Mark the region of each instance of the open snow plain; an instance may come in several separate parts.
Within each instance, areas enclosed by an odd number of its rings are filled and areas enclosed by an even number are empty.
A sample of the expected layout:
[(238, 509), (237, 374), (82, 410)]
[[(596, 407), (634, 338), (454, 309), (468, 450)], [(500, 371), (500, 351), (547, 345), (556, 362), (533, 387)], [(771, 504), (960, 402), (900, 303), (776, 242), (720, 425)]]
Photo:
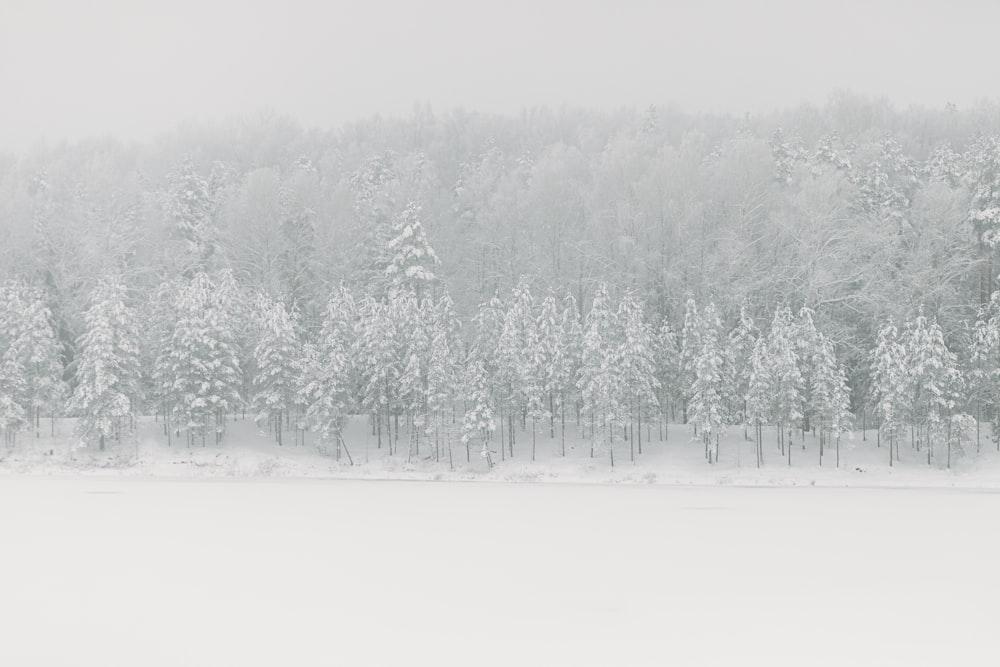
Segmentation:
[(0, 662), (4, 665), (739, 665), (946, 665), (997, 664), (1000, 578), (996, 532), (1000, 493), (959, 490), (695, 487), (348, 481), (272, 481), (1, 477), (0, 487)]

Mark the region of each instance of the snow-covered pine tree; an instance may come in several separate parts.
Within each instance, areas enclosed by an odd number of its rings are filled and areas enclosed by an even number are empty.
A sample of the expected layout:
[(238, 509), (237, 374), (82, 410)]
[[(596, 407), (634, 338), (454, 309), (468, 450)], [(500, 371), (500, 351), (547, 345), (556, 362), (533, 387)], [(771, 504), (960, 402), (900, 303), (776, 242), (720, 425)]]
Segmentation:
[(670, 417), (669, 407), (683, 400), (683, 394), (680, 389), (682, 376), (681, 367), (681, 357), (676, 334), (670, 324), (668, 319), (665, 315), (662, 322), (656, 332), (655, 347), (657, 378), (660, 383), (661, 429), (661, 439), (668, 438)]
[(172, 429), (185, 432), (189, 447), (200, 434), (203, 446), (208, 432), (214, 433), (217, 444), (225, 431), (226, 417), (241, 405), (240, 389), (241, 377), (234, 325), (226, 302), (225, 275), (215, 279), (199, 271), (192, 278), (177, 285), (174, 291), (173, 310), (177, 318), (170, 330), (169, 338), (157, 362), (159, 377), (167, 379), (166, 391), (170, 405)]
[(908, 390), (906, 412), (910, 425), (926, 438), (927, 460), (931, 463), (933, 452), (933, 443), (947, 438), (947, 429), (958, 398), (961, 392), (963, 380), (957, 368), (955, 355), (946, 347), (943, 334), (936, 320), (929, 321), (921, 312), (912, 322), (908, 321), (900, 342), (905, 352), (905, 368), (908, 378), (906, 385)]
[(493, 464), (488, 442), (496, 428), (496, 422), (492, 405), (492, 379), (482, 358), (477, 356), (472, 358), (466, 367), (464, 385), (469, 407), (465, 412), (463, 417), (461, 441), (466, 445), (467, 461), (469, 460), (469, 443), (475, 437), (480, 437), (482, 441), (481, 456), (486, 459), (491, 470)]
[(891, 466), (894, 458), (893, 449), (903, 428), (903, 416), (909, 394), (905, 347), (901, 344), (898, 330), (891, 319), (879, 329), (875, 349), (872, 354), (871, 369), (871, 388), (874, 411), (878, 417), (879, 440), (884, 434), (888, 440)]
[(756, 446), (756, 461), (758, 469), (763, 462), (762, 432), (763, 426), (772, 423), (772, 401), (774, 381), (771, 372), (772, 365), (770, 360), (767, 339), (763, 336), (759, 336), (754, 344), (748, 370), (749, 374), (746, 387), (744, 416), (745, 422), (754, 429), (754, 438)]
[(343, 426), (353, 404), (356, 370), (353, 356), (355, 331), (354, 324), (358, 318), (357, 307), (350, 292), (342, 286), (330, 298), (325, 312), (321, 331), (315, 344), (307, 347), (301, 376), (298, 402), (305, 406), (306, 420), (311, 430), (318, 433), (324, 443), (335, 442), (338, 461), (343, 443)]
[(980, 448), (980, 424), (983, 420), (984, 411), (989, 418), (987, 421), (994, 424), (993, 437), (1000, 452), (1000, 403), (996, 398), (1000, 393), (1000, 319), (996, 316), (999, 311), (1000, 293), (995, 293), (990, 305), (979, 309), (977, 319), (969, 335), (968, 351), (969, 367), (966, 376), (969, 393), (976, 406), (976, 441), (977, 453)]
[(536, 331), (540, 351), (543, 356), (542, 368), (543, 390), (549, 407), (550, 435), (551, 440), (555, 438), (556, 397), (560, 388), (558, 380), (559, 368), (563, 351), (562, 331), (557, 302), (554, 294), (549, 293), (538, 308)]
[[(378, 446), (382, 446), (382, 426), (384, 417), (389, 454), (393, 454), (392, 417), (398, 405), (399, 381), (403, 371), (401, 363), (405, 344), (398, 339), (397, 332), (401, 311), (400, 299), (384, 303), (367, 296), (358, 305), (353, 355), (358, 361), (361, 407), (374, 416)], [(398, 426), (395, 437), (398, 442)]]
[(97, 440), (102, 451), (105, 447), (106, 440), (111, 437), (119, 439), (123, 429), (133, 428), (135, 403), (139, 390), (140, 367), (138, 326), (133, 309), (127, 304), (125, 284), (119, 276), (108, 275), (102, 278), (91, 293), (91, 304), (84, 317), (86, 329), (77, 342), (83, 353), (76, 359), (75, 374), (76, 386), (68, 407), (70, 412), (78, 416), (77, 433), (84, 442)]
[[(709, 464), (718, 459), (718, 444), (720, 436), (724, 430), (723, 379), (723, 354), (720, 343), (721, 322), (717, 313), (714, 302), (710, 302), (698, 320), (700, 327), (696, 334), (688, 339), (699, 341), (699, 348), (693, 359), (694, 378), (688, 410), (688, 416), (696, 434), (701, 437), (705, 447), (705, 454)], [(714, 443), (714, 456), (711, 447)]]
[(786, 307), (779, 307), (776, 311), (768, 336), (768, 359), (771, 365), (770, 371), (772, 382), (771, 416), (778, 430), (778, 439), (783, 452), (787, 446), (789, 466), (791, 464), (791, 444), (785, 442), (785, 428), (789, 429), (802, 418), (802, 402), (803, 382), (795, 341), (795, 323), (790, 310)]
[(170, 186), (166, 204), (167, 215), (174, 221), (174, 233), (182, 241), (189, 256), (185, 269), (206, 270), (209, 259), (215, 252), (217, 241), (212, 219), (213, 203), (209, 183), (200, 175), (191, 158), (185, 158), (170, 176)]
[(818, 427), (820, 434), (819, 461), (821, 466), (825, 447), (830, 437), (836, 440), (837, 448), (837, 464), (839, 468), (839, 439), (841, 434), (851, 429), (850, 397), (844, 368), (838, 363), (832, 344), (827, 340), (823, 339), (812, 360), (811, 393), (812, 409), (815, 420), (814, 427)]
[[(620, 361), (621, 367), (619, 386), (623, 392), (621, 400), (629, 416), (628, 422), (631, 426), (631, 415), (635, 415), (638, 421), (638, 452), (642, 454), (642, 436), (643, 416), (647, 418), (647, 428), (649, 416), (659, 412), (658, 395), (660, 384), (656, 374), (655, 347), (652, 334), (645, 320), (642, 305), (630, 294), (626, 293), (620, 302), (617, 317), (622, 329), (622, 334), (616, 355)], [(634, 462), (633, 434), (630, 426), (630, 457)]]
[(744, 425), (745, 429), (744, 437), (746, 437), (746, 427), (748, 423), (746, 416), (746, 398), (749, 392), (749, 384), (751, 373), (751, 363), (756, 341), (759, 335), (749, 314), (748, 303), (743, 303), (740, 308), (739, 317), (736, 327), (729, 333), (725, 350), (725, 367), (724, 394), (730, 423)]
[(427, 381), (433, 336), (432, 305), (428, 299), (418, 305), (416, 298), (408, 299), (408, 307), (397, 311), (404, 317), (405, 343), (398, 389), (400, 407), (406, 413), (411, 426), (408, 433), (408, 461), (414, 452), (419, 455), (420, 440), (425, 430), (428, 420)]
[(258, 426), (272, 430), (279, 445), (283, 445), (283, 431), (294, 417), (292, 413), (296, 405), (297, 381), (301, 371), (302, 349), (294, 315), (290, 315), (282, 304), (261, 293), (255, 301), (254, 312), (255, 330), (258, 334), (253, 356), (256, 373), (253, 382), (252, 404)]
[(454, 304), (446, 291), (434, 306), (432, 313), (430, 352), (428, 364), (426, 390), (427, 413), (428, 417), (425, 433), (429, 437), (434, 435), (435, 449), (435, 459), (439, 458), (439, 447), (443, 438), (448, 453), (449, 467), (453, 466), (452, 449), (452, 422), (448, 413), (452, 411), (457, 393), (463, 359), (459, 332), (460, 324), (454, 312)]
[(27, 423), (29, 416), (26, 407), (28, 400), (28, 382), (26, 370), (23, 363), (21, 327), (20, 319), (23, 306), (17, 284), (9, 281), (0, 287), (0, 366), (0, 426), (4, 431), (7, 444), (11, 443), (16, 431)]
[(802, 378), (801, 406), (800, 410), (802, 415), (800, 427), (802, 432), (803, 445), (805, 449), (805, 436), (812, 428), (811, 419), (816, 408), (812, 393), (815, 386), (813, 381), (816, 370), (816, 356), (821, 352), (824, 342), (823, 336), (817, 329), (814, 322), (814, 312), (806, 306), (799, 310), (797, 318), (792, 328), (795, 352), (799, 365), (799, 371)]
[[(468, 459), (470, 440), (477, 435), (482, 438), (482, 454), (492, 466), (488, 443), (496, 429), (496, 406), (500, 405), (499, 372), (497, 351), (503, 328), (503, 304), (496, 296), (489, 301), (480, 305), (477, 313), (473, 319), (474, 335), (466, 361), (463, 384), (468, 399), (463, 419), (462, 440), (466, 446)], [(501, 437), (500, 455), (504, 456), (503, 437)]]
[(512, 459), (514, 455), (514, 414), (520, 412), (524, 422), (531, 416), (533, 433), (537, 419), (545, 419), (543, 367), (535, 319), (535, 306), (530, 284), (523, 277), (512, 291), (504, 314), (503, 327), (497, 345), (498, 384), (501, 391), (500, 416), (502, 420), (506, 416), (508, 452)]
[(679, 346), (680, 362), (678, 367), (677, 390), (681, 402), (683, 423), (687, 424), (689, 419), (689, 404), (693, 391), (693, 387), (696, 377), (696, 359), (701, 349), (701, 342), (698, 338), (702, 325), (696, 302), (693, 298), (687, 298), (685, 305), (685, 311)]
[(624, 407), (620, 403), (620, 394), (617, 375), (621, 365), (615, 354), (620, 348), (616, 339), (619, 331), (619, 324), (611, 306), (607, 283), (600, 283), (596, 292), (591, 307), (587, 315), (582, 343), (581, 365), (578, 383), (583, 403), (583, 410), (590, 415), (591, 457), (596, 446), (607, 445), (612, 467), (614, 466), (614, 433), (625, 421)]
[(355, 221), (364, 235), (363, 252), (358, 255), (352, 273), (365, 294), (381, 297), (387, 293), (386, 269), (391, 262), (388, 245), (392, 237), (392, 221), (397, 212), (400, 185), (395, 165), (395, 156), (388, 151), (382, 154), (369, 157), (351, 176), (350, 183)]
[(24, 309), (20, 315), (22, 326), (19, 346), (26, 373), (26, 406), (30, 411), (29, 420), (33, 421), (36, 429), (36, 437), (40, 437), (40, 419), (43, 411), (47, 411), (54, 418), (56, 413), (60, 411), (69, 389), (63, 379), (64, 369), (62, 358), (62, 347), (58, 339), (51, 311), (41, 291), (26, 290), (23, 299)]
[(389, 285), (390, 296), (401, 293), (411, 293), (415, 295), (418, 303), (426, 296), (432, 296), (431, 289), (436, 279), (434, 269), (441, 263), (428, 241), (421, 219), (420, 206), (412, 201), (394, 220), (388, 247), (389, 264), (385, 270)]
[(983, 259), (980, 280), (980, 305), (984, 306), (991, 302), (994, 284), (994, 259), (996, 250), (1000, 245), (1000, 138), (994, 135), (980, 137), (969, 149), (964, 156), (966, 180), (972, 195), (967, 219), (975, 234), (979, 253)]

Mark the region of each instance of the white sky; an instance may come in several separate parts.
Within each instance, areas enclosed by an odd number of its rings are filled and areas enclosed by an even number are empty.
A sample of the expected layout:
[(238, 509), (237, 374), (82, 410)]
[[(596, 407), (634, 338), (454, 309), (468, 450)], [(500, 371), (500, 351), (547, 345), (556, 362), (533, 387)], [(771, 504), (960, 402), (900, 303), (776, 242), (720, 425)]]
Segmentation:
[(837, 88), (885, 96), (900, 106), (917, 103), (938, 107), (950, 101), (962, 107), (998, 94), (1000, 67), (993, 40), (1000, 21), (1000, 2), (968, 0), (829, 0), (819, 3), (802, 0), (493, 0), (354, 0), (306, 2), (302, 0), (86, 0), (0, 0), (0, 150), (21, 151), (38, 141), (111, 134), (127, 139), (147, 139), (187, 118), (216, 119), (266, 108), (291, 115), (306, 126), (330, 127), (373, 114), (408, 115), (416, 102), (428, 102), (437, 113), (455, 108), (514, 113), (531, 106), (568, 104), (602, 108), (672, 104), (689, 111), (758, 112), (808, 101), (821, 103)]

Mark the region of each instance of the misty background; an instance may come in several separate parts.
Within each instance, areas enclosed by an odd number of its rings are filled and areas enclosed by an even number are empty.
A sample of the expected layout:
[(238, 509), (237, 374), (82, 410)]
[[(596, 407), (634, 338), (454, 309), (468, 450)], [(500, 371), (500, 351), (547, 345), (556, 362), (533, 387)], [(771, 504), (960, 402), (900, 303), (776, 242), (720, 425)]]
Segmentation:
[(265, 109), (288, 115), (308, 127), (328, 129), (376, 114), (405, 117), (419, 103), (441, 113), (455, 108), (512, 115), (530, 107), (571, 105), (607, 111), (627, 107), (675, 105), (680, 111), (743, 114), (825, 102), (833, 90), (844, 89), (889, 99), (897, 107), (919, 104), (938, 108), (949, 102), (964, 108), (991, 94), (1000, 66), (993, 52), (993, 30), (1000, 22), (1000, 6), (990, 2), (856, 1), (822, 3), (775, 0), (749, 3), (726, 1), (529, 2), (524, 0), (491, 3), (433, 0), (417, 3), (377, 0), (331, 2), (191, 1), (141, 3), (119, 0), (72, 2), (1, 0), (0, 19), (0, 150), (23, 152), (44, 137), (49, 143), (110, 134), (122, 140), (148, 140), (188, 119), (215, 120)]

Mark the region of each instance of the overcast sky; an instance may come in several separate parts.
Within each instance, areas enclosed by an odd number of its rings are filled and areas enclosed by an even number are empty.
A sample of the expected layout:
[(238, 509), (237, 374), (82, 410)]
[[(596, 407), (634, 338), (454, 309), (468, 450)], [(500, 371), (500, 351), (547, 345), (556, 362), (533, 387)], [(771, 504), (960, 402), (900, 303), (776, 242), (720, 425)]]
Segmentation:
[(821, 103), (838, 87), (887, 97), (898, 105), (967, 106), (982, 98), (1000, 97), (1000, 62), (994, 40), (1000, 21), (1000, 3), (986, 1), (788, 0), (606, 0), (495, 0), (349, 0), (345, 1), (105, 0), (0, 0), (0, 149), (20, 151), (39, 141), (110, 134), (127, 139), (148, 139), (188, 118), (216, 119), (266, 108), (291, 115), (306, 126), (330, 127), (372, 114), (407, 115), (419, 101), (442, 113), (453, 108), (514, 113), (527, 106), (567, 104), (601, 108), (671, 104), (688, 111), (759, 112), (807, 101)]

